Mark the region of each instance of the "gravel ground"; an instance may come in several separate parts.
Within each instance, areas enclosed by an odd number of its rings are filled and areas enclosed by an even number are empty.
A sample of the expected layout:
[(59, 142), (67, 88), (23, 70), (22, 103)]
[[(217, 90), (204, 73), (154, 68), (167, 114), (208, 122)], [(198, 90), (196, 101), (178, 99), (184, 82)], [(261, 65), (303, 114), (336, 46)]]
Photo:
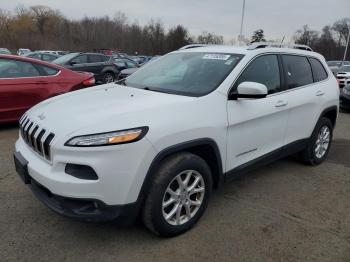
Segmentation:
[(333, 261), (350, 261), (350, 114), (341, 114), (338, 121), (330, 154), (326, 162), (318, 167), (305, 166), (290, 158), (279, 161), (262, 168), (226, 185), (220, 190), (214, 193), (206, 213), (195, 227), (186, 234), (170, 239), (163, 239), (152, 235), (140, 224), (129, 227), (120, 227), (112, 223), (104, 224), (89, 224), (77, 222), (57, 215), (42, 205), (15, 174), (12, 158), (13, 150), (18, 131), (16, 126), (9, 126), (0, 128), (0, 256), (0, 261), (181, 261)]

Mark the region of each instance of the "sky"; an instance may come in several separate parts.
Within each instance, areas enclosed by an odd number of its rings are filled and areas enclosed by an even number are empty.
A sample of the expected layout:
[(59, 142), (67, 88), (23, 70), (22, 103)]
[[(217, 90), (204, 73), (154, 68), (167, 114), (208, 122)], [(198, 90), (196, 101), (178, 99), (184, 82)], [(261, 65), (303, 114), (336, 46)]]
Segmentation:
[[(184, 25), (189, 31), (191, 35), (199, 35), (203, 30), (224, 36), (225, 42), (239, 35), (242, 6), (243, 0), (18, 0), (0, 0), (0, 9), (12, 10), (19, 5), (29, 6), (34, 5), (45, 5), (59, 10), (67, 17), (72, 19), (87, 16), (101, 16), (108, 15), (112, 17), (119, 11), (125, 13), (130, 23), (137, 21), (142, 25), (152, 20), (160, 20), (167, 28), (179, 24)], [(250, 38), (254, 30), (262, 28), (267, 39), (281, 39), (284, 35), (287, 39), (291, 39), (295, 32), (307, 23), (312, 29), (321, 30), (324, 25), (330, 25), (337, 20), (346, 17), (350, 17), (350, 0), (246, 0), (246, 9), (243, 32), (244, 36)]]

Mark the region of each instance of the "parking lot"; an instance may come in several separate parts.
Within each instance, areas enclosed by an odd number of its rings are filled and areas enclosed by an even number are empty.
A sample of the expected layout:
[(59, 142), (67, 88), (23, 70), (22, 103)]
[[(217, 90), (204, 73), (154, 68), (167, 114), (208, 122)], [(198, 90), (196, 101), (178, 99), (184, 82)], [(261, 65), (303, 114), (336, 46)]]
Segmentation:
[(148, 232), (141, 224), (122, 228), (112, 223), (104, 224), (90, 224), (77, 222), (57, 215), (42, 205), (16, 175), (12, 160), (12, 155), (18, 132), (16, 125), (0, 128), (0, 237), (0, 261), (32, 260), (73, 261), (201, 261), (350, 261), (350, 114), (341, 113), (339, 117), (330, 154), (326, 162), (316, 168), (303, 165), (290, 158), (282, 160), (262, 168), (226, 185), (214, 194), (205, 215), (193, 229), (185, 234), (171, 239), (158, 238)]

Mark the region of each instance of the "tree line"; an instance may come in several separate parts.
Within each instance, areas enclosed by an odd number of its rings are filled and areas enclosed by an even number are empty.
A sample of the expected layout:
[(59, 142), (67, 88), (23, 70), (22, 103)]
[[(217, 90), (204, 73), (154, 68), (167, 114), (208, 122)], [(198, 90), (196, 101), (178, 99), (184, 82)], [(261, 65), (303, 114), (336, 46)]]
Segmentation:
[(166, 30), (163, 24), (159, 21), (150, 20), (148, 24), (141, 26), (137, 22), (129, 23), (125, 14), (118, 12), (112, 18), (108, 16), (100, 17), (85, 17), (81, 19), (69, 19), (62, 14), (59, 10), (55, 10), (45, 6), (31, 6), (29, 7), (19, 6), (12, 12), (0, 9), (0, 47), (7, 47), (13, 50), (20, 48), (28, 48), (32, 50), (57, 50), (80, 51), (91, 51), (97, 49), (108, 49), (117, 50), (131, 54), (160, 55), (177, 49), (185, 45), (192, 43), (219, 44), (223, 44), (223, 37), (209, 32), (204, 32), (198, 37), (190, 36), (189, 31), (182, 25), (178, 25)]
[[(203, 32), (198, 36), (192, 36), (186, 27), (180, 24), (167, 29), (160, 21), (150, 20), (148, 24), (142, 26), (136, 22), (130, 23), (125, 14), (117, 11), (113, 17), (106, 16), (102, 17), (86, 17), (79, 19), (70, 19), (66, 17), (59, 11), (46, 6), (38, 5), (28, 7), (20, 6), (12, 11), (0, 9), (0, 47), (6, 47), (13, 50), (20, 48), (28, 48), (32, 50), (56, 50), (79, 51), (92, 51), (96, 49), (108, 49), (117, 50), (130, 54), (161, 55), (192, 43), (215, 44), (224, 44), (224, 37), (210, 32)], [(330, 25), (324, 26), (321, 31), (312, 30), (309, 26), (305, 25), (295, 33), (293, 38), (296, 43), (308, 45), (314, 50), (324, 55), (327, 60), (342, 59), (350, 26), (350, 18), (343, 18)], [(265, 41), (265, 37), (263, 29), (258, 29), (253, 33), (250, 42)], [(346, 59), (350, 60), (350, 49)]]
[[(347, 40), (350, 29), (350, 18), (343, 18), (333, 23), (333, 25), (327, 25), (322, 28), (321, 32), (314, 30), (310, 29), (309, 25), (305, 25), (295, 33), (294, 39), (296, 43), (310, 46), (313, 50), (322, 54), (328, 60), (342, 60), (343, 58)], [(347, 55), (346, 60), (350, 60), (350, 49)]]

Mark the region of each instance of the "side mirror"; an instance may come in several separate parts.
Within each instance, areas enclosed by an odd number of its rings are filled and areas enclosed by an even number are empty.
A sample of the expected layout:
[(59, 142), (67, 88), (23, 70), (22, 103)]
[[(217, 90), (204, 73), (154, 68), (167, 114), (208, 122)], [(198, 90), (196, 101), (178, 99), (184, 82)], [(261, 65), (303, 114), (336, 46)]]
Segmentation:
[(76, 65), (78, 63), (74, 61), (71, 61), (68, 63), (72, 66)]
[(257, 99), (264, 98), (267, 96), (268, 92), (267, 87), (263, 84), (262, 84), (255, 82), (243, 82), (239, 84), (237, 88), (237, 92), (234, 93), (229, 96), (230, 101), (231, 100), (236, 100), (240, 98)]

